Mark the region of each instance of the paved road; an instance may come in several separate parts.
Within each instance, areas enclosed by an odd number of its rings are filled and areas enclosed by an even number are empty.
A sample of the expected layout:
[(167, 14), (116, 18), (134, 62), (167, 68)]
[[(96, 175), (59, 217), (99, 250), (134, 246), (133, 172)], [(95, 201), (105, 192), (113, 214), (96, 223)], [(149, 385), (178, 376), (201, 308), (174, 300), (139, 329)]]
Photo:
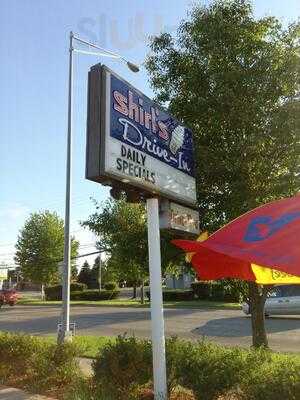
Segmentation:
[[(210, 340), (226, 345), (250, 346), (251, 342), (251, 330), (250, 319), (242, 314), (240, 310), (209, 310), (181, 309), (167, 309), (165, 312), (166, 332), (168, 336), (175, 335), (183, 338), (194, 339), (200, 339), (205, 336)], [(146, 309), (77, 306), (71, 308), (71, 321), (76, 322), (77, 334), (86, 335), (103, 335), (134, 334), (139, 337), (150, 337), (150, 310)], [(21, 331), (36, 335), (46, 335), (55, 333), (60, 312), (60, 308), (56, 306), (20, 306), (11, 308), (3, 307), (0, 311), (0, 330), (15, 331)], [(300, 316), (293, 317), (276, 317), (268, 319), (266, 323), (271, 347), (275, 350), (300, 352)]]

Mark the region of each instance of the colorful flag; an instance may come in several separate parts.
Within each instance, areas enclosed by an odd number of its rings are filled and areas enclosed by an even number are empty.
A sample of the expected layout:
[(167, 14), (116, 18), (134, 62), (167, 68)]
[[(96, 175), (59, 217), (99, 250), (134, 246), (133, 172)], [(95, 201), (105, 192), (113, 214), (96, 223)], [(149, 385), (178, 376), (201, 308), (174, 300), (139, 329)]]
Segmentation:
[[(206, 231), (202, 233), (201, 233), (197, 239), (195, 240), (197, 241), (202, 242), (208, 239), (209, 235), (210, 234)], [(191, 262), (191, 260), (193, 256), (196, 253), (190, 252), (192, 253), (187, 253), (185, 257), (186, 262)]]
[(300, 195), (290, 198), (266, 204), (249, 212), (233, 221), (212, 235), (205, 242), (180, 240), (176, 240), (172, 242), (189, 253), (194, 253), (190, 260), (201, 279), (209, 279), (236, 278), (263, 283), (295, 283), (300, 275)]

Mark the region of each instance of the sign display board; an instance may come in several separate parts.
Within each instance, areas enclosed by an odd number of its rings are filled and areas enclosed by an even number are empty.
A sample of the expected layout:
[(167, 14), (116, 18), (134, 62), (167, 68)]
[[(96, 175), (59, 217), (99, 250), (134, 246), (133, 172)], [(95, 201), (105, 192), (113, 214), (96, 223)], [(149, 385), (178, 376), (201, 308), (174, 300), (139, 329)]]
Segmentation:
[(115, 180), (150, 193), (155, 194), (187, 204), (195, 204), (196, 198), (192, 134), (191, 130), (184, 126), (166, 111), (157, 106), (154, 102), (103, 65), (93, 66), (89, 74), (89, 91), (87, 137), (87, 153), (86, 178), (112, 186)]
[(160, 229), (167, 229), (179, 233), (179, 232), (192, 234), (193, 235), (199, 235), (199, 213), (195, 210), (175, 203), (167, 200), (161, 202), (160, 211)]

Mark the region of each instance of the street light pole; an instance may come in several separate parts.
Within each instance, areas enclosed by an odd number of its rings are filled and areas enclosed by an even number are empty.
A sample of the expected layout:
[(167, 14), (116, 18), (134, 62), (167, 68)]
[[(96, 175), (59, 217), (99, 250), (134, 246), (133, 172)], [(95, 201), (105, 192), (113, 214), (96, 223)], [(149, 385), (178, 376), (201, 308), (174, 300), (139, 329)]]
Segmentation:
[[(102, 48), (96, 45), (86, 41), (74, 35), (72, 31), (70, 32), (69, 47), (69, 73), (68, 96), (68, 118), (67, 141), (66, 183), (65, 213), (64, 230), (64, 256), (63, 263), (62, 286), (62, 305), (61, 328), (58, 333), (57, 340), (59, 344), (72, 339), (70, 328), (70, 288), (71, 266), (71, 245), (70, 226), (71, 204), (72, 163), (72, 148), (73, 106), (73, 52), (76, 51), (77, 53), (88, 54), (99, 56), (105, 56), (117, 59), (126, 63), (129, 69), (133, 72), (137, 72), (140, 70), (138, 66), (128, 61), (120, 55)], [(93, 48), (101, 51), (99, 52), (92, 52), (74, 48), (74, 41), (75, 41)]]
[(58, 336), (58, 341), (61, 343), (71, 338), (70, 329), (70, 286), (71, 264), (71, 248), (70, 225), (71, 197), (71, 183), (72, 177), (71, 173), (72, 169), (72, 133), (73, 111), (72, 113), (73, 105), (73, 36), (73, 32), (70, 32), (69, 59), (69, 73), (68, 96), (68, 119), (67, 142), (67, 151), (66, 174), (66, 189), (65, 210), (64, 233), (64, 250), (63, 271), (62, 294), (62, 308), (61, 329)]

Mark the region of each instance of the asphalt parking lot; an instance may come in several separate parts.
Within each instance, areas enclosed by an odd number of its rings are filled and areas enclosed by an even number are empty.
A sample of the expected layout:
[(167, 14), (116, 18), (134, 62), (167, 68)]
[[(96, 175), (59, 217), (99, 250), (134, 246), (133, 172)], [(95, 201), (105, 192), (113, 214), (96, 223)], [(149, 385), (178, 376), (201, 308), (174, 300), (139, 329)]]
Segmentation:
[[(243, 315), (242, 311), (238, 310), (192, 309), (167, 309), (164, 313), (165, 317), (166, 331), (167, 336), (175, 336), (195, 340), (204, 338), (226, 345), (235, 345), (247, 347), (251, 345), (251, 329), (250, 318)], [(105, 307), (77, 306), (71, 308), (71, 321), (76, 323), (76, 330), (78, 335), (108, 335), (113, 336), (125, 333), (139, 337), (150, 337), (150, 310), (141, 308), (125, 308)], [(0, 331), (11, 331), (24, 332), (36, 335), (44, 335), (55, 334), (60, 314), (60, 306), (48, 306), (18, 305), (14, 307), (3, 307), (0, 311)], [(291, 352), (300, 352), (300, 316), (290, 316), (286, 317), (275, 317), (265, 320), (271, 348), (278, 351)]]

